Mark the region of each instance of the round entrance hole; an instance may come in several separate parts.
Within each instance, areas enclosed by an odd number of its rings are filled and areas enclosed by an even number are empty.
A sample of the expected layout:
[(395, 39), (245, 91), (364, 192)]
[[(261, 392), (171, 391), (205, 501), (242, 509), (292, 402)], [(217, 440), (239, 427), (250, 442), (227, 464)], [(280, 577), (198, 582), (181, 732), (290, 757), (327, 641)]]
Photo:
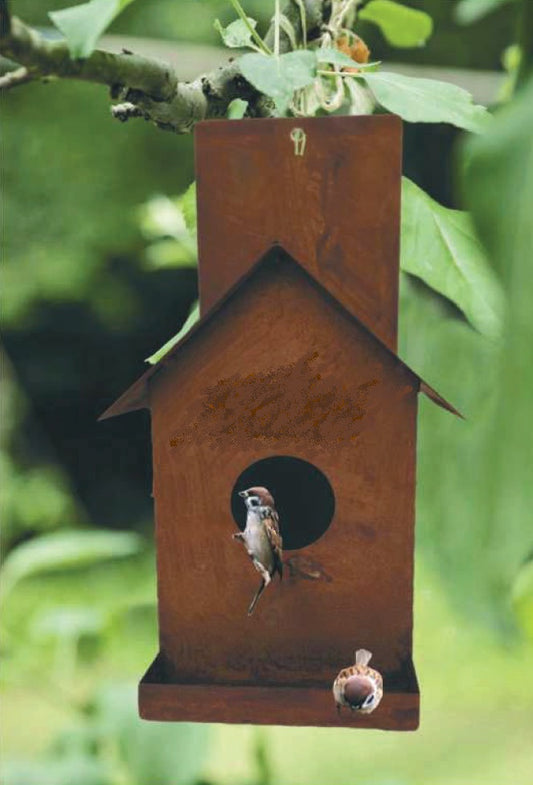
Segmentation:
[(257, 461), (244, 470), (238, 478), (232, 491), (231, 500), (232, 516), (241, 530), (245, 529), (246, 517), (246, 508), (242, 498), (237, 494), (241, 491), (256, 486), (266, 487), (271, 493), (275, 501), (280, 520), (280, 527), (284, 550), (293, 550), (307, 546), (319, 539), (327, 530), (333, 517), (335, 508), (335, 497), (331, 486), (327, 478), (319, 469), (309, 462), (291, 456), (274, 456)]

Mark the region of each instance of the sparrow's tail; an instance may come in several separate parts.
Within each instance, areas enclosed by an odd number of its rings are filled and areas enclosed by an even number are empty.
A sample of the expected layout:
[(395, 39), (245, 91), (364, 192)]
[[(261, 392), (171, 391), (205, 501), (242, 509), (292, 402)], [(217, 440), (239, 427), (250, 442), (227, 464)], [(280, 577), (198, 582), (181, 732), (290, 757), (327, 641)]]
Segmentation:
[(259, 587), (256, 593), (253, 598), (248, 610), (248, 614), (249, 616), (253, 614), (256, 605), (267, 584), (263, 578)]

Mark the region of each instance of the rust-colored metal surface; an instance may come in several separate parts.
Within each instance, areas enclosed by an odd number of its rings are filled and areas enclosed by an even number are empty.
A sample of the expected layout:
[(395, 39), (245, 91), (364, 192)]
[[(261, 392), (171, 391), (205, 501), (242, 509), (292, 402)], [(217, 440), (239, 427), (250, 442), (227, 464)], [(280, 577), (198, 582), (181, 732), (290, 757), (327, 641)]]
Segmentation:
[[(216, 319), (219, 311), (226, 301), (253, 273), (256, 267), (261, 266), (266, 258), (270, 255), (271, 248), (263, 257), (256, 262), (224, 297), (215, 304), (167, 354), (162, 357), (157, 364), (151, 366), (113, 403), (100, 415), (99, 420), (103, 420), (136, 410), (150, 407), (149, 398), (149, 389), (152, 378), (158, 374), (164, 369), (172, 365), (185, 344), (195, 339), (196, 332), (203, 329), (206, 323)], [(406, 369), (420, 381), (420, 391), (430, 398), (435, 404), (452, 413), (462, 418), (462, 414), (449, 402), (445, 399), (381, 341), (376, 336), (376, 343), (383, 349), (392, 355), (397, 363)], [(367, 329), (360, 319), (347, 312), (362, 328)]]
[[(418, 727), (419, 695), (412, 659), (412, 615), (417, 396), (420, 390), (443, 408), (459, 413), (396, 357), (399, 239), (401, 124), (397, 117), (365, 117), (201, 123), (196, 129), (201, 320), (187, 336), (116, 401), (103, 418), (146, 406), (151, 408), (158, 580), (159, 654), (139, 686), (140, 715), (147, 719), (341, 726), (409, 730)], [(285, 577), (268, 587), (252, 617), (246, 611), (259, 579), (241, 544), (231, 538), (238, 529), (231, 510), (240, 477), (275, 464), (279, 478), (283, 455), (284, 490), (271, 486), (287, 541), (306, 545), (285, 553)], [(340, 669), (351, 664), (358, 647), (373, 651), (372, 665), (383, 674), (385, 695), (377, 710), (367, 716), (336, 710), (330, 686)], [(306, 494), (305, 478), (310, 464), (311, 476), (322, 478), (329, 518), (325, 523), (304, 516), (284, 515), (283, 493)], [(268, 479), (255, 475), (254, 484), (268, 485)]]
[[(398, 292), (402, 121), (394, 115), (372, 116), (250, 121), (209, 121), (196, 126), (196, 171), (198, 195), (199, 275), (201, 313), (207, 311), (273, 243), (279, 243), (342, 303), (392, 349), (396, 351)], [(306, 135), (303, 151), (290, 135), (298, 128)]]
[(184, 721), (206, 721), (206, 690), (209, 696), (208, 714), (211, 722), (292, 725), (318, 725), (333, 727), (376, 728), (386, 730), (414, 730), (418, 727), (419, 715), (419, 692), (414, 670), (409, 663), (399, 682), (390, 681), (386, 684), (387, 700), (372, 715), (340, 714), (331, 710), (331, 685), (295, 686), (284, 687), (270, 686), (234, 686), (172, 683), (166, 671), (163, 658), (159, 654), (141, 682), (139, 690), (141, 718), (149, 720)]
[[(363, 646), (374, 653), (373, 662), (394, 689), (362, 724), (368, 727), (413, 727), (416, 723), (416, 684), (411, 678), (413, 539), (415, 483), (415, 450), (418, 379), (279, 248), (271, 255), (222, 305), (218, 311), (154, 378), (150, 390), (152, 421), (158, 576), (160, 647), (169, 688), (144, 682), (139, 693), (143, 717), (195, 719), (361, 726), (358, 716), (347, 712), (338, 717), (328, 688), (340, 668), (350, 664), (355, 648)], [(335, 515), (325, 534), (305, 548), (287, 554), (313, 563), (315, 580), (289, 569), (283, 582), (270, 585), (252, 618), (245, 614), (258, 578), (243, 550), (230, 536), (237, 529), (231, 513), (231, 495), (236, 478), (257, 459), (277, 455), (295, 456), (314, 465), (330, 480), (335, 496)], [(222, 688), (218, 709), (209, 684)], [(228, 704), (224, 696), (235, 687), (235, 700)], [(206, 689), (204, 702), (198, 699), (200, 684)], [(196, 689), (178, 689), (177, 685), (197, 685)], [(290, 705), (300, 695), (300, 705)]]

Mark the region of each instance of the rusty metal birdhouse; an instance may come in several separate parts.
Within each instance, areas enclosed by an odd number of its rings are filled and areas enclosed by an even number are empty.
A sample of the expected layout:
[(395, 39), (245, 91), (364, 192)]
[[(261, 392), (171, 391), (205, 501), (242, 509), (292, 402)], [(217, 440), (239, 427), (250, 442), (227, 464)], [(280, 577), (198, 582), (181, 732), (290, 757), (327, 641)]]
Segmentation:
[[(204, 122), (196, 127), (196, 166), (198, 207), (200, 322), (105, 412), (104, 418), (147, 406), (151, 410), (158, 581), (159, 653), (139, 685), (140, 714), (146, 719), (359, 727), (408, 730), (418, 726), (419, 694), (412, 658), (412, 628), (417, 399), (421, 391), (446, 410), (456, 411), (396, 356), (401, 162), (401, 121), (394, 116)], [(247, 510), (239, 493), (255, 485), (267, 488), (275, 499), (283, 545), (283, 581), (274, 578), (251, 617), (246, 611), (259, 579), (244, 549), (231, 536), (244, 528)], [(372, 651), (372, 663), (383, 676), (383, 699), (373, 713), (336, 711), (331, 685), (340, 669), (352, 662), (355, 649)]]

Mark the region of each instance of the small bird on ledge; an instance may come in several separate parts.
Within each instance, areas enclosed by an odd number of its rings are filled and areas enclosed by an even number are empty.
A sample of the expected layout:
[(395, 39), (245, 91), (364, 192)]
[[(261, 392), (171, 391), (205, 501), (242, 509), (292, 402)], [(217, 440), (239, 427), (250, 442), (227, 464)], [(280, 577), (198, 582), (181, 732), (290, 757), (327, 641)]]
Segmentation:
[(342, 706), (346, 706), (353, 710), (363, 714), (369, 714), (377, 708), (383, 696), (383, 682), (381, 674), (367, 665), (373, 654), (365, 649), (358, 649), (355, 654), (355, 664), (340, 671), (333, 684), (333, 694), (339, 714)]
[(252, 615), (259, 598), (274, 576), (278, 572), (281, 580), (283, 574), (282, 551), (282, 540), (279, 529), (279, 517), (275, 507), (275, 502), (270, 492), (265, 487), (252, 487), (238, 493), (245, 501), (247, 512), (246, 525), (244, 531), (234, 534), (232, 538), (242, 541), (256, 569), (261, 574), (261, 583), (248, 609), (248, 615)]

